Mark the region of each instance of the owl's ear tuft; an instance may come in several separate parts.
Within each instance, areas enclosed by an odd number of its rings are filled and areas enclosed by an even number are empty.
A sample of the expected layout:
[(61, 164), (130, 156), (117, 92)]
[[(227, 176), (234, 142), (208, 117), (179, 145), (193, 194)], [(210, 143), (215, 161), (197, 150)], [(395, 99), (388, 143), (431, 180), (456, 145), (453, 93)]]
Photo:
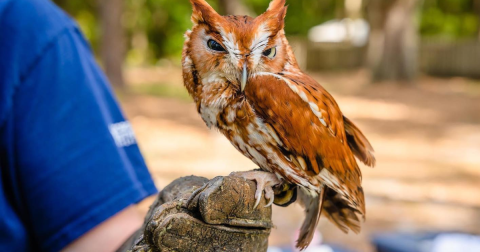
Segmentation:
[(200, 23), (204, 23), (211, 24), (218, 20), (217, 19), (221, 17), (205, 0), (190, 0), (190, 1), (192, 5), (193, 11), (191, 19), (194, 24), (196, 25)]
[(259, 16), (258, 19), (263, 23), (269, 28), (273, 35), (277, 33), (284, 28), (284, 21), (287, 11), (288, 6), (285, 6), (285, 0), (272, 0), (274, 1), (270, 2), (269, 6), (266, 12)]
[(276, 12), (280, 11), (284, 6), (285, 8), (286, 0), (274, 0), (272, 1), (271, 1), (267, 10), (268, 11)]

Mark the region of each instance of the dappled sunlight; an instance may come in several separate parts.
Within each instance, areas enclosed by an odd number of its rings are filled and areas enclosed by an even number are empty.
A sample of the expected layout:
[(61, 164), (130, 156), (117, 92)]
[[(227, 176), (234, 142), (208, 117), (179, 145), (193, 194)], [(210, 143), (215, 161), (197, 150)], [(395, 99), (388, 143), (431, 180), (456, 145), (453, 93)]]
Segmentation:
[(397, 102), (392, 102), (381, 100), (371, 100), (363, 98), (338, 96), (336, 99), (340, 106), (344, 115), (352, 119), (368, 119), (392, 121), (405, 121), (414, 120), (423, 122), (438, 120), (438, 112), (432, 109), (412, 108), (405, 104)]

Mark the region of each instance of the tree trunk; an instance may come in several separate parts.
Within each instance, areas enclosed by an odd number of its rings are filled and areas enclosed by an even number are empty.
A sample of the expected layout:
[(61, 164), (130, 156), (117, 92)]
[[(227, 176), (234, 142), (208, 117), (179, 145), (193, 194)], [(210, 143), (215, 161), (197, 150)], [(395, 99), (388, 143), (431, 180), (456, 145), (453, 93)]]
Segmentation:
[(478, 19), (478, 29), (477, 34), (478, 34), (477, 38), (480, 42), (480, 0), (474, 0), (474, 9), (477, 15)]
[(99, 0), (100, 14), (101, 38), (100, 44), (101, 56), (102, 62), (107, 76), (114, 87), (121, 88), (125, 86), (123, 75), (123, 64), (125, 53), (125, 41), (124, 32), (122, 24), (123, 4), (123, 0)]
[(241, 0), (219, 0), (219, 6), (223, 15), (247, 15), (252, 16), (253, 12), (243, 4)]
[(417, 72), (418, 26), (415, 17), (415, 13), (419, 0), (392, 0), (388, 1), (380, 0), (371, 0), (369, 8), (369, 17), (372, 28), (370, 37), (369, 52), (369, 63), (372, 73), (373, 82), (389, 81), (409, 83), (415, 79)]

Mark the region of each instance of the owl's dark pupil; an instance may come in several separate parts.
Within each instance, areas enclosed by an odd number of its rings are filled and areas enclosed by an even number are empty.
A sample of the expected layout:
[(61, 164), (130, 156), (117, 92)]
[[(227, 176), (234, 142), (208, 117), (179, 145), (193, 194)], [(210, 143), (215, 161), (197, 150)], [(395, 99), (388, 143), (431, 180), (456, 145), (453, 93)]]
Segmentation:
[(207, 44), (210, 49), (221, 52), (225, 51), (225, 49), (217, 42), (212, 39), (211, 39), (209, 40), (208, 40)]
[(269, 56), (271, 54), (272, 48), (269, 49), (264, 51), (263, 54), (265, 56)]

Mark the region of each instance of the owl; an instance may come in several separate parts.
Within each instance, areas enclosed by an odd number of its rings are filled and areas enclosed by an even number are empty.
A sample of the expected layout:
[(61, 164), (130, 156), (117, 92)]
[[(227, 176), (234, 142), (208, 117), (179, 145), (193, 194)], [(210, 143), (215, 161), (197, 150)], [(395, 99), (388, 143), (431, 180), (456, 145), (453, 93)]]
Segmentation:
[(257, 188), (255, 195), (258, 203), (263, 196), (268, 202), (267, 207), (274, 202), (278, 205), (286, 205), (298, 199), (305, 209), (306, 217), (301, 227), (296, 246), (300, 249), (305, 249), (311, 241), (321, 213), (345, 232), (351, 230), (358, 233), (360, 229), (360, 221), (365, 219), (364, 193), (361, 184), (361, 174), (355, 157), (370, 167), (375, 165), (374, 149), (361, 131), (344, 115), (331, 95), (312, 78), (300, 70), (284, 32), (284, 20), (287, 9), (284, 0), (273, 0), (264, 14), (254, 18), (247, 16), (221, 16), (204, 0), (190, 0), (193, 7), (192, 20), (194, 28), (186, 32), (182, 58), (183, 77), (185, 86), (195, 103), (198, 112), (208, 127), (217, 129), (232, 143), (235, 148), (259, 166), (261, 170), (233, 174), (256, 182)]

